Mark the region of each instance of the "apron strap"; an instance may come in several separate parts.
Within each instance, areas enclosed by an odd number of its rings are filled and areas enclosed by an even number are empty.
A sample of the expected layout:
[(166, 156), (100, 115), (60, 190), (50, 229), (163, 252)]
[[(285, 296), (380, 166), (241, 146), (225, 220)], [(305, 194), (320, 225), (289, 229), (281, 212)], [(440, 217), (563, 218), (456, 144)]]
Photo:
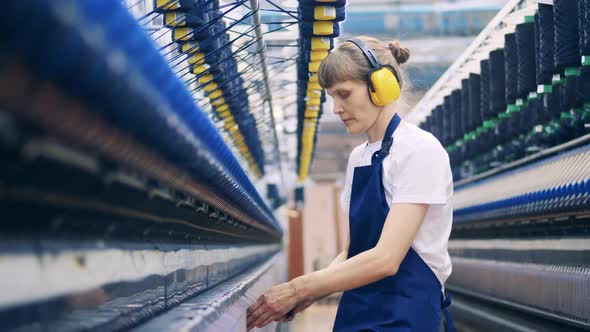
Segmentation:
[(381, 161), (389, 154), (391, 146), (393, 142), (393, 134), (397, 128), (401, 121), (401, 118), (396, 112), (393, 117), (390, 121), (387, 127), (382, 143), (380, 150), (374, 153), (372, 157), (371, 163), (374, 164)]
[(453, 321), (449, 308), (452, 302), (452, 297), (450, 293), (447, 293), (446, 297), (442, 292), (441, 294), (441, 306), (443, 311), (444, 317), (444, 322), (445, 332), (455, 332), (454, 322)]

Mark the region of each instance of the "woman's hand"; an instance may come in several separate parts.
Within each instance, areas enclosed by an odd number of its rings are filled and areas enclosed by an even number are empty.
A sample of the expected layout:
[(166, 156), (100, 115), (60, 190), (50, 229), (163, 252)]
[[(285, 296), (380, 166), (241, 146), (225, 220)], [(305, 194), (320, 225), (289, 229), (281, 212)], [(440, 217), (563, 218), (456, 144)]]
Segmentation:
[(288, 322), (294, 319), (295, 314), (300, 312), (303, 311), (317, 301), (315, 300), (317, 299), (308, 299), (310, 300), (305, 300), (298, 303), (290, 312), (292, 313), (290, 317), (289, 318), (289, 313), (282, 317), (279, 321), (284, 322)]
[(296, 291), (296, 289), (292, 283), (288, 282), (271, 287), (271, 288), (260, 296), (247, 310), (247, 331), (254, 327), (262, 327), (276, 320), (280, 320), (292, 309), (297, 306), (299, 300)]

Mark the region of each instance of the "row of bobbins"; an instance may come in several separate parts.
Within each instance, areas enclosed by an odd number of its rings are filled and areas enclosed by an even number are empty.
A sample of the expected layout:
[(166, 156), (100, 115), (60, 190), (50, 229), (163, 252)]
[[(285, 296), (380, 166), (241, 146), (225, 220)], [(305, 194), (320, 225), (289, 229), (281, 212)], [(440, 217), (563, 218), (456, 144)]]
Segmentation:
[(345, 0), (300, 0), (298, 9), (300, 34), (299, 53), (297, 66), (298, 72), (298, 155), (297, 159), (298, 181), (303, 182), (308, 176), (314, 153), (314, 149), (317, 138), (317, 128), (319, 119), (322, 114), (322, 104), (325, 100), (325, 93), (319, 84), (317, 74), (321, 62), (334, 47), (334, 39), (340, 35), (340, 28), (339, 23), (345, 20)]
[(226, 31), (231, 27), (227, 27), (220, 9), (218, 0), (154, 0), (157, 11), (163, 14), (165, 26), (172, 30), (172, 39), (178, 45), (177, 49), (179, 53), (186, 56), (186, 64), (190, 73), (195, 77), (190, 81), (192, 90), (202, 90), (209, 100), (215, 118), (220, 119), (223, 123), (223, 127), (255, 176), (260, 177), (264, 172), (264, 156), (262, 151), (255, 118), (249, 111), (248, 96), (244, 86), (243, 79), (238, 71), (238, 67), (232, 51), (233, 42)]

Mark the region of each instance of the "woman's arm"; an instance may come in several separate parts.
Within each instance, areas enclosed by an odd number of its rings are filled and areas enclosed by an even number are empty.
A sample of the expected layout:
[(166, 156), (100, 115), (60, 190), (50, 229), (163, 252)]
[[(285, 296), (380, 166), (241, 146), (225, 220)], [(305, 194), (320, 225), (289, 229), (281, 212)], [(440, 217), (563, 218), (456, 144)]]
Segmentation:
[[(350, 241), (350, 234), (347, 233), (346, 237), (345, 246), (343, 249), (343, 251), (338, 254), (328, 266), (329, 267), (333, 266), (346, 260), (347, 258)], [(348, 222), (345, 224), (348, 225)]]
[(333, 264), (324, 269), (298, 277), (287, 283), (275, 286), (260, 297), (248, 310), (248, 329), (254, 326), (263, 326), (282, 317), (299, 303), (328, 295), (333, 293), (357, 288), (395, 274), (411, 245), (422, 223), (428, 208), (428, 204), (393, 203), (391, 207), (383, 228), (379, 241), (375, 247), (339, 263)]
[[(292, 310), (294, 314), (303, 311), (316, 302), (330, 295), (331, 294), (326, 294), (319, 297), (314, 298), (310, 298), (306, 300), (299, 302)], [(342, 262), (346, 260), (348, 250), (347, 248), (336, 256), (332, 262), (330, 263), (328, 267), (333, 266)], [(281, 320), (285, 322), (290, 320), (286, 317)]]
[[(347, 235), (346, 245), (345, 246), (344, 250), (337, 255), (333, 260), (326, 268), (328, 268), (336, 265), (342, 262), (346, 261), (348, 253), (349, 241), (349, 235)], [(325, 295), (305, 301), (306, 303), (301, 305), (296, 308), (295, 312), (301, 312), (315, 302), (324, 298), (325, 297), (329, 296), (331, 294), (325, 294)]]
[[(325, 268), (328, 268), (334, 266), (347, 260), (348, 248), (347, 248), (344, 250), (334, 258), (332, 262)], [(312, 299), (311, 303), (303, 308), (295, 312), (299, 312), (308, 307), (312, 303), (330, 295), (332, 294), (324, 294), (324, 295)]]
[(392, 205), (386, 220), (379, 240), (376, 246), (345, 261), (297, 278), (291, 281), (297, 291), (299, 299), (304, 299), (327, 295), (360, 287), (395, 274), (398, 268), (410, 247), (421, 225), (427, 210), (428, 205), (422, 204), (397, 203)]
[(338, 254), (328, 266), (329, 267), (333, 266), (346, 260), (347, 256), (347, 253), (348, 249), (346, 249), (344, 250)]

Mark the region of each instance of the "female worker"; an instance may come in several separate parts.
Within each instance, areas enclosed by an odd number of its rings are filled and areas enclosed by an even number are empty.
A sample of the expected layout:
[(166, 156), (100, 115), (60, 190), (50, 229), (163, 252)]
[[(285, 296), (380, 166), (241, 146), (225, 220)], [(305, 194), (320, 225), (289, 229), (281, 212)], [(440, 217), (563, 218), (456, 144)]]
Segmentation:
[(447, 311), (451, 299), (444, 297), (444, 283), (451, 273), (451, 263), (447, 248), (452, 222), (452, 177), (447, 153), (435, 137), (415, 126), (402, 120), (396, 112), (396, 102), (405, 89), (404, 76), (400, 66), (409, 59), (409, 50), (395, 42), (385, 45), (373, 38), (360, 37), (345, 42), (323, 60), (318, 73), (318, 80), (334, 101), (334, 113), (340, 117), (350, 134), (366, 133), (368, 141), (353, 150), (349, 158), (342, 203), (348, 214), (350, 227), (348, 249), (339, 255), (327, 268), (304, 275), (269, 289), (249, 307), (247, 322), (248, 328), (261, 327), (273, 321), (290, 319), (293, 313), (302, 311), (317, 300), (335, 292), (344, 291), (338, 309), (333, 331), (422, 331), (429, 332), (455, 329)]

